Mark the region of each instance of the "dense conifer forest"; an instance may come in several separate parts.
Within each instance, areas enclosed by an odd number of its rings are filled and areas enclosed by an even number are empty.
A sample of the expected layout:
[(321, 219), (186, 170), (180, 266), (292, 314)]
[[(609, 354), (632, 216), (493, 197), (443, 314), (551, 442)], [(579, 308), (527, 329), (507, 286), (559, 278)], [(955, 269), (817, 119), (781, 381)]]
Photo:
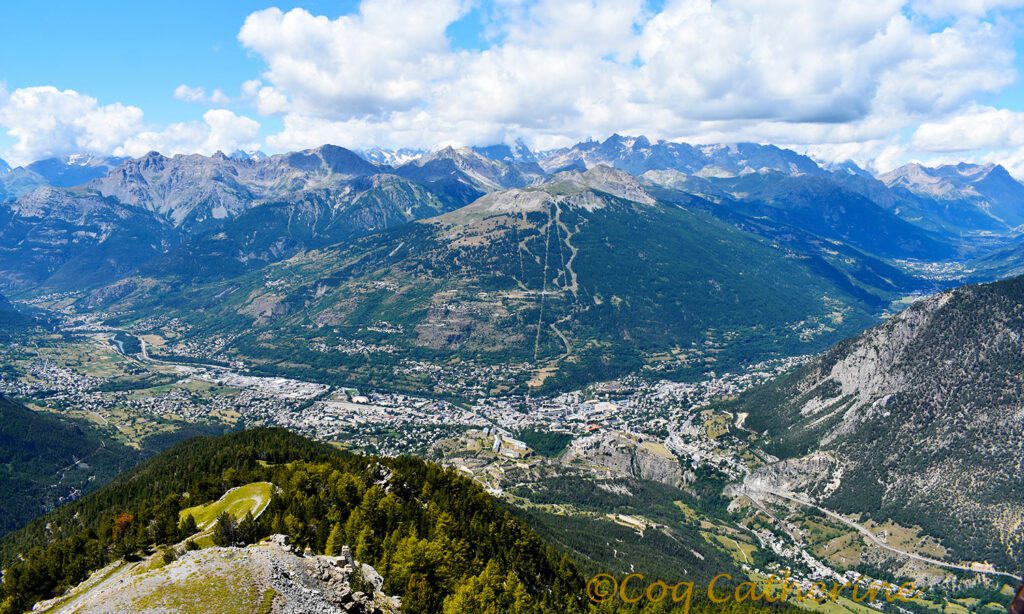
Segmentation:
[[(134, 558), (189, 538), (197, 529), (192, 517), (179, 518), (181, 509), (218, 498), (229, 488), (257, 481), (270, 481), (276, 489), (268, 508), (257, 518), (247, 516), (239, 522), (224, 522), (213, 531), (216, 544), (242, 546), (276, 533), (287, 534), (296, 546), (318, 553), (337, 554), (342, 545), (350, 545), (357, 559), (375, 566), (385, 578), (384, 592), (401, 596), (405, 612), (495, 612), (670, 611), (669, 603), (628, 605), (616, 602), (596, 607), (587, 600), (584, 577), (571, 557), (544, 542), (516, 513), (502, 505), (473, 482), (449, 470), (414, 458), (379, 458), (359, 456), (276, 429), (258, 429), (216, 437), (199, 437), (180, 444), (122, 475), (103, 488), (30, 523), (0, 542), (0, 560), (4, 566), (0, 613), (27, 611), (35, 602), (64, 593), (95, 570), (119, 558)], [(751, 605), (733, 604), (734, 611), (749, 611)], [(709, 607), (697, 598), (692, 612)]]

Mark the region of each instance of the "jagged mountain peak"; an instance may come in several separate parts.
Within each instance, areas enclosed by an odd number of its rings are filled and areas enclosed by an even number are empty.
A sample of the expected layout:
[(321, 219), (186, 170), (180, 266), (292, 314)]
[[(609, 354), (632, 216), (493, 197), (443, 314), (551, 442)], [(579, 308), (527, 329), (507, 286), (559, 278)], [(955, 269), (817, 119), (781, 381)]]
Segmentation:
[(1005, 167), (999, 164), (989, 163), (978, 165), (963, 163), (959, 163), (956, 168), (964, 178), (969, 178), (975, 182), (984, 181), (1003, 181), (1018, 182)]
[(510, 146), (514, 156), (518, 160), (532, 162), (536, 162), (536, 156), (532, 150), (528, 146), (522, 138), (517, 138)]
[(624, 136), (616, 134), (602, 142), (586, 141), (571, 147), (546, 153), (540, 163), (550, 172), (606, 164), (637, 175), (653, 170), (675, 170), (700, 177), (729, 178), (755, 173), (780, 173), (788, 175), (804, 175), (821, 174), (825, 172), (810, 158), (790, 150), (754, 143), (709, 144), (696, 146), (680, 142), (661, 141), (653, 142), (645, 136)]
[(427, 154), (416, 163), (421, 166), (434, 160), (442, 160), (447, 159), (452, 160), (456, 160), (464, 158), (486, 158), (470, 147), (462, 146), (459, 147), (448, 145)]
[(537, 157), (521, 138), (514, 140), (511, 144), (497, 144), (482, 146), (474, 146), (472, 149), (477, 153), (496, 161), (508, 163), (533, 163), (537, 162)]
[[(80, 153), (37, 160), (23, 167), (12, 169), (7, 181), (19, 185), (15, 195), (23, 193), (39, 185), (49, 185), (61, 187), (71, 187), (81, 185), (105, 175), (112, 169), (120, 165), (124, 159), (110, 156), (97, 156), (85, 153)], [(0, 175), (5, 174), (0, 167)]]
[(410, 163), (421, 167), (437, 161), (451, 161), (462, 167), (475, 165), (479, 166), (502, 167), (515, 162), (514, 158), (505, 159), (487, 154), (497, 152), (502, 148), (512, 151), (505, 145), (490, 146), (482, 148), (476, 147), (449, 145), (426, 154)]
[(294, 199), (307, 189), (335, 186), (339, 183), (379, 173), (378, 168), (348, 149), (333, 145), (324, 145), (317, 148), (266, 157), (253, 155), (229, 156), (219, 152), (211, 156), (187, 154), (168, 157), (154, 151), (139, 158), (127, 161), (90, 185), (103, 195), (113, 197), (125, 203), (150, 210), (177, 226), (208, 224), (234, 217), (258, 203), (273, 199)]
[(628, 200), (645, 204), (655, 204), (655, 200), (641, 185), (635, 176), (618, 169), (602, 164), (590, 168), (583, 172), (572, 170), (558, 173), (547, 182), (538, 187), (542, 189), (564, 191), (568, 185), (575, 187), (575, 191), (594, 190), (607, 193)]
[(7, 162), (0, 158), (0, 175), (6, 174), (6, 173), (10, 172), (11, 168)]
[(931, 167), (912, 162), (880, 176), (880, 180), (889, 188), (901, 189), (920, 197), (958, 203), (958, 208), (972, 211), (975, 216), (984, 217), (1003, 227), (1014, 227), (1024, 223), (1024, 186), (1001, 165), (989, 163), (983, 165), (963, 163)]
[(449, 145), (425, 154), (404, 164), (405, 168), (417, 167), (422, 168), (429, 167), (440, 168), (442, 165), (449, 168), (457, 168), (462, 170), (487, 168), (494, 169), (501, 169), (507, 166), (501, 161), (493, 159), (481, 153), (470, 147), (457, 147)]
[(698, 147), (711, 166), (717, 166), (738, 175), (743, 175), (756, 172), (761, 174), (773, 172), (789, 175), (819, 175), (824, 173), (823, 169), (809, 157), (789, 149), (785, 149), (774, 145), (749, 142), (738, 142), (725, 144), (703, 145)]
[(260, 150), (254, 150), (248, 151), (240, 150), (236, 150), (227, 157), (235, 160), (254, 161), (260, 161), (265, 160), (268, 156)]
[(880, 176), (880, 179), (888, 185), (898, 184), (907, 186), (935, 184), (945, 180), (955, 187), (961, 187), (967, 183), (972, 183), (989, 178), (1009, 179), (1016, 181), (1002, 165), (992, 163), (976, 164), (963, 162), (930, 167), (918, 162), (910, 162)]
[(979, 178), (986, 177), (990, 175), (1009, 175), (1008, 171), (1001, 165), (993, 163), (976, 164), (964, 162), (960, 162), (954, 165), (942, 165), (935, 169), (941, 174), (947, 174), (950, 172), (955, 172), (963, 177), (974, 178)]
[(348, 149), (334, 145), (326, 144), (316, 148), (282, 155), (284, 161), (290, 166), (307, 172), (322, 171), (353, 177), (374, 174), (378, 169), (354, 152)]
[(565, 206), (593, 211), (608, 206), (608, 195), (644, 205), (653, 205), (657, 202), (639, 183), (632, 175), (605, 165), (600, 165), (582, 172), (576, 171), (560, 172), (544, 182), (531, 187), (510, 189), (493, 192), (484, 196), (467, 206), (437, 218), (442, 222), (463, 223), (493, 215), (521, 214), (545, 211), (552, 205)]
[(615, 133), (600, 143), (600, 147), (605, 148), (623, 148), (636, 149), (648, 147), (652, 144), (649, 139), (643, 135), (637, 136), (626, 136)]
[(60, 219), (67, 221), (80, 221), (91, 215), (99, 213), (112, 213), (117, 217), (124, 217), (126, 210), (124, 206), (91, 192), (77, 193), (64, 188), (49, 186), (40, 186), (22, 196), (11, 205), (12, 210), (20, 216), (26, 217)]
[(847, 160), (828, 162), (821, 165), (826, 170), (835, 173), (843, 174), (851, 176), (862, 177), (870, 179), (874, 179), (874, 175), (863, 168), (851, 159), (845, 159)]
[(938, 169), (929, 167), (917, 162), (911, 162), (879, 176), (879, 179), (889, 187), (903, 187), (915, 191), (926, 191), (932, 194), (942, 194), (954, 187), (947, 181), (940, 188), (936, 187), (943, 183), (943, 179), (949, 179), (943, 173), (939, 173)]
[(535, 164), (521, 164), (514, 161), (508, 162), (496, 160), (486, 156), (469, 147), (459, 147), (447, 146), (403, 165), (396, 169), (397, 173), (413, 180), (431, 183), (445, 182), (463, 185), (471, 189), (475, 194), (464, 202), (469, 202), (482, 194), (505, 188), (520, 187), (534, 183), (544, 172)]

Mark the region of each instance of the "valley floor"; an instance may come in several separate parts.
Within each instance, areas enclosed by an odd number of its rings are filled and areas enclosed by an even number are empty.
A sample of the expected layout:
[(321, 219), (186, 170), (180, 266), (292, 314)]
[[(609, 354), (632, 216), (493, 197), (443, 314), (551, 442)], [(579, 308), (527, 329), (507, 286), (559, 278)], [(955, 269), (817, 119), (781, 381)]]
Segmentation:
[[(417, 452), (465, 473), (534, 517), (552, 536), (595, 568), (629, 570), (640, 555), (656, 570), (693, 569), (720, 557), (758, 577), (780, 572), (780, 560), (803, 585), (822, 580), (854, 581), (862, 576), (880, 579), (910, 577), (937, 590), (926, 597), (933, 605), (955, 604), (957, 591), (979, 585), (978, 568), (969, 561), (954, 561), (926, 535), (896, 548), (879, 535), (898, 530), (916, 536), (912, 527), (870, 527), (792, 497), (787, 507), (748, 494), (719, 500), (722, 488), (777, 460), (761, 448), (758, 435), (744, 428), (746, 416), (722, 409), (722, 403), (804, 361), (798, 358), (757, 365), (745, 371), (687, 383), (625, 378), (550, 397), (526, 396), (471, 397), (457, 400), (368, 391), (245, 373), (244, 367), (154, 357), (152, 349), (161, 339), (144, 337), (135, 355), (109, 340), (119, 331), (92, 324), (66, 329), (67, 335), (23, 339), (0, 349), (0, 392), (25, 402), (33, 409), (88, 422), (126, 444), (145, 448), (148, 440), (197, 424), (229, 428), (276, 424), (351, 449), (388, 455)], [(265, 546), (241, 553), (213, 549), (187, 555), (164, 568), (152, 559), (110, 567), (94, 576), (85, 601), (73, 595), (47, 606), (54, 612), (134, 611), (154, 605), (170, 575), (187, 582), (191, 561), (214, 556), (216, 566), (252, 579), (235, 588), (247, 592), (235, 602), (271, 604), (274, 609), (245, 611), (302, 611), (280, 609), (279, 555)], [(196, 511), (201, 529), (230, 504)], [(266, 491), (240, 494), (244, 500), (265, 501)], [(186, 594), (173, 593), (167, 599), (186, 599)]]

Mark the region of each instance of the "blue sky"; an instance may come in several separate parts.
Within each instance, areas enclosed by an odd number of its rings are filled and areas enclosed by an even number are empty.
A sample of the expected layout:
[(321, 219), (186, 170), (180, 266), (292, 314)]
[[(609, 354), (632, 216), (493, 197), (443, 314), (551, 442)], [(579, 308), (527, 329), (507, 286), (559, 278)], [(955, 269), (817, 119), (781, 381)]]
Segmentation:
[[(204, 110), (172, 97), (173, 90), (182, 82), (212, 90), (219, 87), (235, 94), (245, 80), (258, 76), (263, 64), (240, 45), (237, 39), (240, 26), (249, 14), (275, 5), (285, 11), (300, 7), (314, 14), (334, 17), (358, 11), (358, 0), (278, 2), (235, 0), (224, 2), (181, 0), (173, 3), (108, 0), (93, 2), (55, 0), (44, 2), (21, 2), (5, 4), (0, 21), (0, 80), (10, 88), (47, 84), (88, 93), (103, 102), (119, 101), (142, 107), (150, 120), (165, 123), (199, 118)], [(474, 49), (486, 47), (480, 17), (481, 9), (477, 7), (447, 29), (455, 47)], [(11, 139), (0, 135), (0, 149)], [(276, 126), (270, 125), (263, 130), (268, 133)]]
[[(242, 22), (252, 12), (275, 5), (287, 10), (300, 7), (316, 13), (335, 16), (358, 9), (357, 1), (312, 1), (271, 3), (246, 0), (219, 2), (184, 0), (171, 3), (110, 0), (95, 2), (59, 0), (45, 2), (21, 2), (5, 4), (0, 21), (0, 80), (10, 88), (49, 84), (84, 92), (106, 103), (118, 101), (144, 108), (147, 119), (164, 124), (199, 119), (205, 109), (173, 98), (173, 91), (181, 83), (209, 88), (238, 89), (242, 82), (259, 74), (261, 63), (238, 44), (237, 35)], [(0, 151), (14, 142), (11, 137), (0, 134)], [(270, 119), (262, 129), (266, 134), (273, 130), (276, 123)]]
[(1024, 92), (1018, 76), (1024, 68), (1021, 0), (872, 0), (868, 2), (808, 2), (796, 11), (789, 0), (664, 0), (535, 0), (406, 2), (402, 0), (267, 2), (60, 2), (6, 3), (0, 26), (0, 156), (18, 164), (40, 157), (83, 151), (100, 154), (138, 155), (149, 147), (173, 153), (239, 146), (277, 151), (333, 142), (350, 147), (466, 145), (522, 138), (535, 147), (552, 147), (616, 132), (698, 142), (750, 140), (787, 145), (824, 159), (850, 158), (883, 169), (910, 159), (997, 161), (1024, 172)]

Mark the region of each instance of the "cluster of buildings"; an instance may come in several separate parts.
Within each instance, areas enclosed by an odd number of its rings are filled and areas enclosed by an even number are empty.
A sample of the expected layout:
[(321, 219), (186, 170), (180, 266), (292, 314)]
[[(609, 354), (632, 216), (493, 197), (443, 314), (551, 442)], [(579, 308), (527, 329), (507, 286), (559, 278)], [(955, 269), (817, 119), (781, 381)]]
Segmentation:
[(341, 338), (337, 343), (330, 345), (321, 341), (315, 342), (310, 345), (310, 351), (321, 353), (328, 353), (335, 352), (350, 355), (378, 353), (393, 354), (399, 351), (397, 347), (391, 344), (382, 344), (370, 343), (355, 339), (347, 339)]
[(282, 416), (288, 422), (281, 424), (323, 439), (339, 441), (347, 446), (386, 455), (395, 455), (423, 450), (435, 442), (453, 436), (463, 429), (482, 426), (484, 422), (478, 417), (450, 403), (400, 394), (377, 393), (365, 395), (349, 394), (318, 402), (305, 409), (301, 415)]
[(494, 390), (511, 389), (534, 371), (534, 367), (526, 363), (486, 364), (471, 360), (442, 364), (416, 359), (406, 358), (401, 360), (395, 371), (397, 376), (425, 381), (425, 388), (440, 396), (453, 396), (466, 399), (490, 395)]
[(8, 396), (25, 397), (56, 394), (74, 397), (86, 395), (100, 386), (104, 380), (83, 374), (70, 368), (63, 367), (48, 359), (39, 359), (29, 362), (22, 377), (13, 377), (0, 374), (0, 393)]
[(240, 336), (236, 334), (228, 334), (226, 335), (215, 335), (201, 339), (192, 337), (183, 339), (174, 345), (173, 356), (198, 360), (215, 360), (223, 362), (231, 362), (225, 351)]

